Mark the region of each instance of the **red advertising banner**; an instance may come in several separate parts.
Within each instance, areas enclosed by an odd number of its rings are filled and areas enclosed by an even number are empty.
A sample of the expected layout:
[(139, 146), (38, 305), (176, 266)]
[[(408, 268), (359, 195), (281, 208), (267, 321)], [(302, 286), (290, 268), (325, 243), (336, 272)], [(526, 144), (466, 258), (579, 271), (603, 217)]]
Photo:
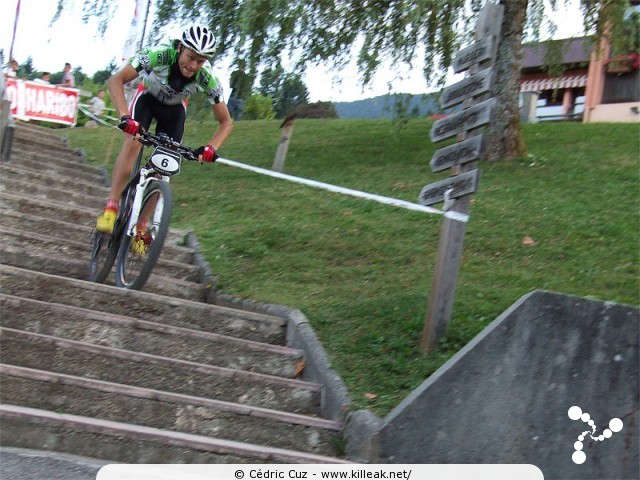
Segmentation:
[(72, 88), (62, 87), (50, 84), (21, 80), (9, 77), (6, 86), (6, 96), (11, 102), (11, 112), (14, 117), (20, 120), (37, 120), (58, 123), (72, 126), (76, 125), (79, 97), (79, 90)]

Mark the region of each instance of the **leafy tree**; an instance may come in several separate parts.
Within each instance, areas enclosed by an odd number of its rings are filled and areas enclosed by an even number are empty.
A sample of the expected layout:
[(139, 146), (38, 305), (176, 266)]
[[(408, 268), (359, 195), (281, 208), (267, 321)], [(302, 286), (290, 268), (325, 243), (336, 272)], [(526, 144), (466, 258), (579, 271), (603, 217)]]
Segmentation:
[(190, 120), (205, 121), (212, 119), (212, 114), (211, 107), (204, 93), (196, 92), (189, 100), (187, 106), (187, 118), (192, 119)]
[(82, 73), (82, 67), (78, 67), (73, 70), (73, 74), (75, 79), (76, 87), (82, 86), (85, 82), (88, 77), (83, 71)]
[[(446, 70), (462, 43), (468, 42), (472, 23), (486, 0), (408, 0), (364, 2), (360, 0), (307, 0), (287, 1), (253, 0), (157, 0), (157, 29), (176, 20), (205, 22), (215, 28), (219, 40), (217, 49), (220, 54), (227, 53), (246, 60), (250, 70), (254, 71), (258, 65), (275, 66), (286, 56), (297, 59), (301, 68), (308, 64), (326, 62), (339, 69), (356, 57), (363, 84), (369, 83), (384, 59), (390, 59), (395, 63), (409, 65), (421, 55), (423, 75), (432, 86), (442, 85), (446, 77)], [(502, 2), (505, 7), (499, 49), (496, 61), (497, 78), (496, 93), (499, 103), (489, 143), (489, 157), (511, 159), (524, 152), (518, 117), (519, 63), (525, 25), (537, 39), (543, 23), (545, 2), (553, 8), (569, 0), (508, 0)], [(595, 32), (597, 39), (609, 34), (616, 43), (620, 37), (624, 10), (630, 4), (628, 0), (581, 0), (586, 31)], [(105, 15), (112, 0), (85, 0), (85, 5), (93, 6), (94, 15)], [(70, 0), (58, 0), (59, 12)]]
[(50, 79), (50, 83), (55, 84), (61, 84), (62, 82), (63, 71), (58, 71), (60, 72), (52, 72), (51, 75)]
[(301, 78), (300, 74), (289, 73), (285, 73), (281, 66), (265, 70), (262, 74), (259, 91), (260, 93), (273, 99), (276, 118), (284, 118), (297, 106), (308, 103), (308, 90)]
[(29, 78), (37, 72), (33, 64), (33, 60), (31, 56), (29, 56), (24, 63), (19, 66), (17, 74), (21, 77)]
[[(364, 84), (368, 83), (385, 58), (391, 58), (395, 63), (410, 64), (422, 51), (423, 71), (426, 78), (433, 86), (443, 84), (446, 70), (463, 41), (470, 40), (457, 32), (470, 32), (472, 22), (486, 0), (417, 0), (365, 2), (354, 0), (274, 2), (269, 0), (234, 0), (213, 2), (209, 0), (159, 0), (158, 17), (162, 24), (177, 18), (204, 16), (219, 32), (221, 52), (231, 51), (247, 59), (251, 66), (261, 63), (277, 64), (283, 52), (298, 57), (301, 65), (329, 61), (338, 68), (348, 63), (355, 53)], [(518, 106), (519, 82), (519, 64), (523, 36), (528, 19), (529, 30), (537, 35), (543, 23), (545, 2), (541, 0), (510, 0), (502, 2), (505, 8), (499, 50), (495, 67), (498, 72), (496, 91), (499, 104), (491, 130), (488, 152), (490, 158), (513, 158), (525, 152), (520, 130)], [(626, 0), (583, 0), (582, 5), (587, 25), (603, 35), (605, 22), (620, 23), (620, 11), (630, 3)], [(565, 0), (551, 0), (547, 2), (554, 8)]]
[(92, 78), (93, 82), (97, 84), (101, 84), (105, 83), (110, 77), (115, 70), (116, 70), (117, 66), (113, 58), (110, 63), (106, 67), (105, 69), (95, 72)]
[(270, 120), (275, 118), (275, 114), (273, 108), (273, 102), (271, 98), (265, 95), (257, 93), (254, 93), (246, 100), (243, 111), (243, 120), (257, 120), (261, 119)]

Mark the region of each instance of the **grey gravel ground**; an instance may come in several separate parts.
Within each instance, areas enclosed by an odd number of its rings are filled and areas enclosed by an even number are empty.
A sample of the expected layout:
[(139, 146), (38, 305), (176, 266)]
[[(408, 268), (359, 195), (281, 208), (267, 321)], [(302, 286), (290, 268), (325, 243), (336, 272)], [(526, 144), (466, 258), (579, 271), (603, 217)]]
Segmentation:
[(102, 466), (109, 463), (95, 459), (51, 452), (0, 447), (0, 480), (95, 480), (98, 472)]

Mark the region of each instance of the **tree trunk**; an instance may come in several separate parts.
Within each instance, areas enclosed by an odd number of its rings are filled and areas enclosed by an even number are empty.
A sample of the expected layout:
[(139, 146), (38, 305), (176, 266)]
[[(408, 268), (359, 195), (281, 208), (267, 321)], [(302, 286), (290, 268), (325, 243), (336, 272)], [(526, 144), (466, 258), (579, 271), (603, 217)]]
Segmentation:
[(494, 86), (494, 94), (497, 100), (497, 104), (493, 120), (489, 129), (486, 154), (488, 160), (512, 160), (526, 154), (526, 149), (520, 127), (519, 104), (520, 76), (520, 68), (522, 56), (522, 42), (527, 10), (528, 0), (510, 0), (502, 2), (505, 7), (497, 56), (495, 64), (496, 74), (496, 80)]

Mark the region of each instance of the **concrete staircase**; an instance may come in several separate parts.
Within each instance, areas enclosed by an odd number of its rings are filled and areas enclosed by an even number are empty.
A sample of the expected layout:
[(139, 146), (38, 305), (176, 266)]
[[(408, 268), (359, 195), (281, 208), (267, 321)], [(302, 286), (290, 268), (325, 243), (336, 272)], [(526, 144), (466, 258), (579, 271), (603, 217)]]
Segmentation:
[(193, 263), (198, 252), (184, 244), (187, 232), (172, 230), (159, 261), (144, 291), (129, 291), (86, 281), (92, 227), (107, 195), (102, 171), (83, 163), (81, 154), (67, 148), (61, 138), (43, 129), (21, 125), (15, 129), (10, 162), (0, 163), (0, 349), (1, 446), (64, 452), (110, 461), (133, 463), (251, 463), (255, 462), (310, 463), (342, 462), (338, 449), (342, 438), (343, 422), (321, 418), (320, 408), (323, 386), (299, 378), (305, 363), (304, 352), (286, 346), (286, 320), (278, 316), (211, 304), (211, 287), (204, 267)]

